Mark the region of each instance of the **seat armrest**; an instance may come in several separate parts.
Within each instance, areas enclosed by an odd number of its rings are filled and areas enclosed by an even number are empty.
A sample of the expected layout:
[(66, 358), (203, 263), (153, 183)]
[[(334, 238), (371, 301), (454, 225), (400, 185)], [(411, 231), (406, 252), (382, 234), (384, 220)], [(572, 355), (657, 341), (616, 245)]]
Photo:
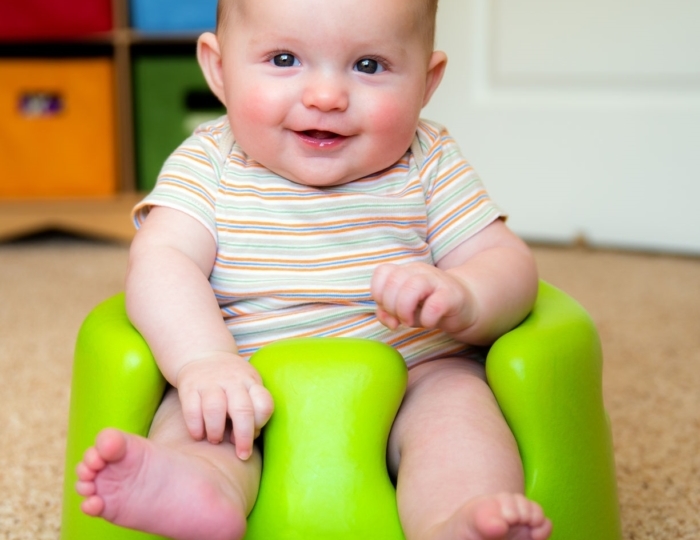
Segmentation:
[(525, 473), (525, 490), (528, 496), (541, 504), (554, 523), (553, 539), (572, 540), (619, 540), (621, 536), (615, 479), (615, 470), (610, 426), (603, 406), (602, 383), (602, 356), (599, 338), (594, 324), (587, 312), (569, 296), (549, 284), (541, 282), (536, 303), (530, 315), (516, 328), (499, 339), (490, 350), (486, 361), (487, 378), (506, 419), (517, 441)]
[(144, 339), (132, 325), (126, 314), (124, 294), (119, 294), (98, 305), (85, 320), (79, 332), (74, 358), (64, 481), (64, 501), (61, 534), (62, 540), (81, 540), (90, 538), (111, 539), (144, 539), (157, 537), (119, 528), (105, 521), (87, 517), (79, 509), (81, 499), (75, 491), (76, 474), (75, 469), (85, 450), (94, 443), (96, 436), (103, 428), (112, 427), (146, 436), (165, 389), (165, 382)]

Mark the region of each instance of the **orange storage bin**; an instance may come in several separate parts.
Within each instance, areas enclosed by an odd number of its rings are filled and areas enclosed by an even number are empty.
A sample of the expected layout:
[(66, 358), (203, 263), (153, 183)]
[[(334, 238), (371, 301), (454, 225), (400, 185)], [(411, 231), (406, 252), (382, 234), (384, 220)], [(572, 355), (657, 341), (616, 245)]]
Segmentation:
[(0, 198), (40, 198), (106, 196), (116, 192), (117, 183), (115, 147), (114, 76), (112, 61), (103, 57), (80, 59), (0, 59)]

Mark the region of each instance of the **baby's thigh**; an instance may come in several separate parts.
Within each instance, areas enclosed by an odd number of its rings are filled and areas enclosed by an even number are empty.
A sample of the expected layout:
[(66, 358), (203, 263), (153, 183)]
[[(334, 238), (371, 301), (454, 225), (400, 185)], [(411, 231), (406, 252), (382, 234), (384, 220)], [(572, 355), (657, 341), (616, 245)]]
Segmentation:
[(168, 387), (162, 401), (157, 410), (150, 428), (148, 438), (165, 444), (190, 441), (192, 438), (186, 427), (177, 390), (172, 387)]
[(210, 472), (199, 477), (206, 480), (207, 475), (212, 471), (217, 471), (217, 479), (228, 494), (241, 499), (247, 513), (251, 510), (258, 493), (261, 469), (261, 455), (256, 447), (252, 456), (244, 461), (237, 457), (234, 445), (230, 442), (231, 432), (230, 422), (224, 433), (224, 438), (219, 444), (213, 444), (205, 440), (195, 440), (190, 434), (186, 427), (177, 390), (169, 387), (155, 415), (148, 437), (157, 446), (166, 447), (171, 451), (170, 456), (177, 456), (179, 465), (185, 470), (202, 471), (198, 468), (203, 463), (209, 464), (204, 469)]
[(487, 384), (483, 365), (471, 359), (459, 358), (447, 358), (419, 364), (410, 370), (407, 391), (391, 432), (388, 450), (388, 460), (392, 475), (397, 473), (400, 461), (407, 457), (421, 460), (426, 456), (449, 455), (483, 450), (495, 445), (505, 444), (508, 448), (517, 452), (515, 443), (493, 394)]

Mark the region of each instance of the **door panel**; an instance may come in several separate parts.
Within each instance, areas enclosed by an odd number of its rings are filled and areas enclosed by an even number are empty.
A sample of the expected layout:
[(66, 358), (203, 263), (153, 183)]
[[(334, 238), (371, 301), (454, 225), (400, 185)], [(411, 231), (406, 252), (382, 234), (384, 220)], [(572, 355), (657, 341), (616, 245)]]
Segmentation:
[(511, 215), (509, 222), (515, 231), (530, 240), (568, 242), (580, 236), (595, 245), (657, 250), (700, 254), (700, 31), (700, 4), (689, 0), (569, 0), (563, 3), (544, 0), (441, 0), (438, 18), (438, 47), (446, 51), (450, 59), (446, 77), (424, 115), (447, 125), (499, 204)]

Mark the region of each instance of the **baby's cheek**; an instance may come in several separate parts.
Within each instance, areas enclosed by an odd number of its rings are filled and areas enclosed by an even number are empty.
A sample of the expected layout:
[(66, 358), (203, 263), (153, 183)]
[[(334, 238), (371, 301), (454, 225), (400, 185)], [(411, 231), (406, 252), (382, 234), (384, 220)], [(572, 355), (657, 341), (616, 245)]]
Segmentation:
[(399, 100), (385, 100), (382, 105), (374, 110), (371, 119), (374, 132), (383, 137), (383, 144), (402, 148), (402, 154), (407, 148), (413, 139), (418, 118), (415, 109), (407, 106)]
[(246, 93), (241, 93), (234, 98), (234, 106), (235, 116), (246, 121), (247, 123), (251, 123), (253, 127), (258, 124), (265, 124), (269, 123), (269, 118), (274, 109), (273, 102), (262, 87), (259, 88), (254, 87), (247, 89)]

